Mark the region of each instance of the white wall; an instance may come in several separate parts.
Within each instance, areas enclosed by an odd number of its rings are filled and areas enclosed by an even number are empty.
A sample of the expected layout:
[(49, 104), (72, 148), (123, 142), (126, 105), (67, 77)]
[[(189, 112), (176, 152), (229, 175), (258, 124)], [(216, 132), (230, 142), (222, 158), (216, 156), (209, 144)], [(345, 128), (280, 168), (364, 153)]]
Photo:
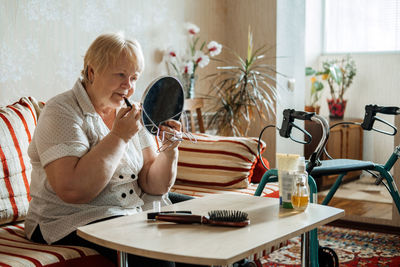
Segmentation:
[[(302, 0), (278, 0), (277, 4), (277, 68), (278, 72), (282, 73), (294, 79), (295, 83), (293, 92), (286, 89), (288, 80), (281, 78), (278, 79), (278, 86), (281, 85), (279, 92), (280, 98), (277, 104), (277, 124), (278, 128), (282, 122), (282, 111), (287, 108), (299, 110), (304, 110), (304, 94), (305, 78), (304, 73), (305, 59), (304, 48), (305, 40), (305, 2)], [(282, 153), (293, 153), (303, 155), (303, 145), (295, 143), (289, 139), (283, 138), (277, 134), (277, 152)], [(304, 124), (300, 121), (296, 122), (300, 127)]]
[(153, 78), (166, 72), (165, 65), (161, 62), (162, 56), (160, 50), (172, 45), (179, 47), (183, 45), (185, 41), (179, 38), (183, 29), (185, 1), (179, 0), (164, 1), (160, 0), (135, 1), (123, 0), (109, 0), (105, 1), (89, 0), (84, 1), (76, 0), (61, 1), (37, 0), (0, 0), (0, 105), (9, 104), (22, 96), (31, 95), (39, 100), (46, 101), (56, 94), (71, 88), (80, 74), (83, 62), (83, 57), (90, 43), (101, 33), (120, 31), (124, 31), (127, 37), (138, 39), (143, 48), (147, 64), (143, 77), (139, 80), (135, 97), (139, 100), (143, 91)]
[[(309, 66), (315, 68), (319, 68), (319, 57), (322, 52), (322, 42), (320, 41), (322, 37), (322, 30), (323, 26), (321, 22), (322, 2), (321, 0), (306, 0), (305, 17), (305, 66)], [(311, 87), (311, 83), (309, 77), (306, 77), (305, 82), (305, 105), (310, 104), (310, 90), (307, 90)]]
[[(127, 37), (138, 39), (144, 49), (146, 68), (138, 83), (134, 98), (138, 101), (146, 87), (155, 77), (168, 73), (165, 64), (162, 60), (162, 50), (170, 46), (182, 50), (188, 45), (184, 33), (184, 22), (192, 22), (200, 27), (200, 40), (207, 42), (214, 40), (233, 49), (242, 56), (246, 56), (248, 26), (252, 29), (255, 47), (266, 45), (270, 46), (271, 65), (275, 65), (276, 23), (276, 0), (145, 0), (56, 0), (0, 0), (0, 106), (9, 104), (23, 96), (32, 96), (42, 101), (47, 101), (50, 97), (70, 89), (80, 74), (85, 52), (92, 41), (101, 33), (120, 31), (124, 31)], [(216, 66), (223, 63), (212, 61), (207, 67), (199, 70), (196, 85), (196, 97), (209, 93), (209, 88), (202, 78), (214, 71)], [(273, 166), (275, 158), (275, 133), (264, 137), (268, 148), (264, 154)], [(254, 120), (252, 126), (253, 136), (258, 136), (263, 125)], [(283, 44), (281, 49), (289, 49), (290, 53), (282, 52), (282, 55), (292, 56), (291, 63), (295, 58), (290, 46)], [(291, 76), (295, 70), (289, 68)], [(225, 56), (223, 51), (220, 58)]]

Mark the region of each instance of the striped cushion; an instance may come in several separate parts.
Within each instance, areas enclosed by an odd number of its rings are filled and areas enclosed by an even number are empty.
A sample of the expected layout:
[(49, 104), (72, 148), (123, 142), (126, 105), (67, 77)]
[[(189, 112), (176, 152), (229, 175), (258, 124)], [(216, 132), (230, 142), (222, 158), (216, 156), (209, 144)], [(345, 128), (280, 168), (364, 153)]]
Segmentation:
[(23, 223), (13, 225), (9, 224), (0, 228), (0, 266), (74, 266), (114, 266), (111, 262), (92, 249), (83, 247), (75, 246), (48, 245), (33, 243), (25, 238), (24, 227)]
[[(258, 139), (254, 137), (227, 137), (203, 134), (196, 134), (192, 133), (197, 142), (193, 142), (185, 138), (179, 147), (179, 153), (177, 179), (177, 184), (187, 184), (205, 186), (212, 186), (220, 188), (247, 188), (254, 168), (256, 164), (257, 154)], [(261, 150), (265, 150), (265, 143), (262, 142)]]
[(5, 223), (19, 221), (24, 219), (26, 215), (30, 199), (29, 192), (29, 188), (31, 167), (30, 160), (27, 154), (28, 146), (33, 134), (37, 121), (37, 114), (36, 110), (40, 109), (40, 104), (32, 98), (23, 97), (17, 102), (9, 106), (0, 108), (0, 156), (1, 160), (0, 171), (0, 225)]

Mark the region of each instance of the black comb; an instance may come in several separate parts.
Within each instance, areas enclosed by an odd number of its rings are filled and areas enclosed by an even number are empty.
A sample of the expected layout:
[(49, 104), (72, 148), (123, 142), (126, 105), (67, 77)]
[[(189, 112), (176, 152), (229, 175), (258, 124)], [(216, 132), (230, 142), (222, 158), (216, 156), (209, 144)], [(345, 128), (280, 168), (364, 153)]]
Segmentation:
[(171, 222), (187, 224), (197, 223), (201, 224), (205, 224), (222, 226), (239, 227), (243, 227), (250, 224), (250, 220), (248, 218), (248, 213), (244, 212), (232, 210), (215, 210), (209, 212), (209, 216), (194, 215), (188, 214), (160, 214), (154, 217), (157, 220)]
[(234, 210), (215, 210), (208, 212), (209, 218), (210, 220), (215, 221), (221, 221), (238, 222), (242, 222), (248, 220), (248, 215), (246, 212)]

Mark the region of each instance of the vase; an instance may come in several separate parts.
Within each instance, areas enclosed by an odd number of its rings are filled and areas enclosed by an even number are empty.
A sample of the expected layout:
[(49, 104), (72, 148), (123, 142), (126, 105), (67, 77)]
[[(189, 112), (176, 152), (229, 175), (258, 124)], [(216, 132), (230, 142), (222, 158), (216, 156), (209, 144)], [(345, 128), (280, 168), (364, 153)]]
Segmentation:
[(343, 118), (347, 102), (347, 100), (339, 99), (329, 99), (327, 100), (328, 104), (329, 112), (329, 117), (332, 118)]
[(190, 99), (195, 97), (195, 84), (196, 80), (194, 75), (186, 75), (188, 76), (184, 77), (184, 84), (183, 84), (185, 92), (184, 93), (186, 99)]
[(187, 98), (194, 98), (195, 90), (195, 79), (196, 78), (192, 77), (190, 79), (188, 91), (187, 96)]

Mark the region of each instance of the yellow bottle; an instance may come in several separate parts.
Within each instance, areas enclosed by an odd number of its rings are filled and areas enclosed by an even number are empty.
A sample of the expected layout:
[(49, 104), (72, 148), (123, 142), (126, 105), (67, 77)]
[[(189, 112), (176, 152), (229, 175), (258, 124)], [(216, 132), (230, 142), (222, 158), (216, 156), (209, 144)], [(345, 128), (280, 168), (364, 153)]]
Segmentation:
[(306, 176), (302, 174), (297, 174), (294, 180), (293, 189), (292, 193), (291, 200), (292, 205), (295, 210), (303, 211), (307, 208), (309, 201), (309, 194), (307, 186), (305, 180)]

